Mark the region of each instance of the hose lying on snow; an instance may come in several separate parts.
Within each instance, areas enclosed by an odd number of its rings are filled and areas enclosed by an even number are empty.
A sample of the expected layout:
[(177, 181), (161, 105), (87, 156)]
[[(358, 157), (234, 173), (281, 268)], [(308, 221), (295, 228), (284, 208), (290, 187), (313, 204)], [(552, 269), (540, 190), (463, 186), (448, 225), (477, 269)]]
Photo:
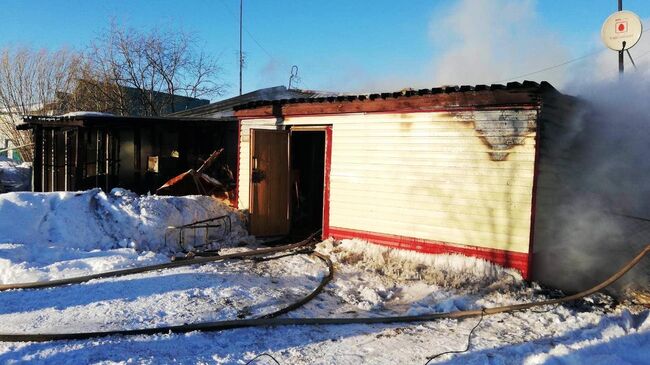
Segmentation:
[(85, 282), (96, 279), (122, 276), (185, 266), (198, 265), (229, 259), (239, 259), (269, 255), (280, 252), (293, 250), (302, 248), (313, 244), (320, 231), (317, 231), (304, 240), (299, 242), (275, 247), (253, 250), (237, 253), (228, 254), (216, 256), (202, 256), (180, 261), (174, 261), (167, 263), (112, 271), (58, 280), (10, 284), (0, 284), (0, 291), (16, 289), (32, 289), (52, 287)]
[[(152, 328), (117, 331), (74, 333), (28, 334), (0, 334), (0, 341), (12, 341), (16, 342), (82, 339), (113, 335), (147, 335), (159, 333), (183, 333), (195, 331), (218, 331), (237, 328), (254, 327), (268, 327), (294, 325), (331, 325), (404, 323), (428, 321), (445, 318), (457, 319), (522, 310), (538, 306), (558, 304), (576, 300), (595, 293), (607, 287), (619, 279), (641, 261), (650, 251), (650, 244), (639, 254), (613, 275), (601, 283), (587, 290), (566, 297), (549, 300), (474, 310), (470, 310), (409, 316), (377, 317), (347, 318), (263, 318), (221, 321), (187, 324), (183, 325)], [(332, 274), (330, 265), (330, 279)]]

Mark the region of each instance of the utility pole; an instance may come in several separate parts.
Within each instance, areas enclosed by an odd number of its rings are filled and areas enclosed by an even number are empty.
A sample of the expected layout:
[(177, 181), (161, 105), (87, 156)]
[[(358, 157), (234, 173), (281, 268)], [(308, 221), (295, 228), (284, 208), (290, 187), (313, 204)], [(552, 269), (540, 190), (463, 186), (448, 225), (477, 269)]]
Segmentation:
[[(242, 46), (243, 12), (243, 0), (240, 0), (240, 10), (239, 33), (239, 95), (242, 95), (243, 71), (243, 57)], [(619, 0), (619, 7), (621, 6), (620, 3), (623, 0)], [(620, 53), (620, 57), (622, 57), (622, 53)]]
[[(618, 57), (619, 71), (619, 75), (623, 76), (624, 70), (624, 49), (618, 51)], [(622, 1), (624, 0), (618, 0), (618, 11), (622, 11), (623, 10), (623, 6)]]

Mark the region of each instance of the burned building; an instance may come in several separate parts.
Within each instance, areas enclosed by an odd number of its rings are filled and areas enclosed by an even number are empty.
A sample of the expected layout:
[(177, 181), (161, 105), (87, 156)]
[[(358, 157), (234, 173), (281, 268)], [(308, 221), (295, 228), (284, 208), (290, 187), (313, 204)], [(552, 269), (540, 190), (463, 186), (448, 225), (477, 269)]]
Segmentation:
[[(580, 149), (567, 144), (583, 102), (562, 94), (547, 83), (524, 82), (495, 85), (448, 87), (362, 95), (339, 95), (282, 89), (272, 101), (264, 91), (239, 100), (216, 103), (162, 118), (134, 118), (91, 116), (26, 118), (26, 126), (35, 132), (37, 157), (34, 167), (34, 187), (36, 191), (73, 190), (97, 186), (107, 189), (117, 185), (139, 192), (153, 191), (169, 177), (196, 166), (200, 158), (221, 147), (225, 148), (225, 162), (234, 173), (236, 187), (232, 204), (248, 212), (250, 233), (259, 236), (281, 236), (297, 230), (311, 231), (322, 229), (324, 237), (364, 239), (380, 245), (426, 253), (455, 253), (480, 258), (520, 271), (524, 278), (574, 290), (564, 278), (579, 275), (565, 260), (559, 270), (554, 270), (562, 255), (558, 241), (572, 247), (566, 215), (559, 214), (579, 187), (590, 183), (580, 179), (576, 163)], [(638, 238), (648, 236), (650, 225), (634, 220)], [(622, 246), (622, 237), (614, 245)]]
[(325, 237), (359, 238), (387, 246), (427, 253), (457, 253), (485, 259), (520, 271), (525, 278), (530, 278), (535, 254), (542, 246), (536, 244), (535, 230), (538, 224), (545, 224), (538, 208), (538, 198), (554, 188), (548, 179), (540, 179), (540, 169), (545, 165), (546, 148), (552, 148), (553, 138), (542, 133), (547, 120), (561, 124), (569, 118), (574, 99), (563, 95), (546, 83), (525, 82), (504, 85), (451, 87), (378, 94), (252, 102), (239, 108), (236, 115), (240, 122), (238, 190), (240, 208), (250, 210), (250, 233), (258, 235), (285, 235), (300, 219), (316, 228), (322, 228)]
[(207, 105), (201, 100), (197, 107), (161, 117), (141, 116), (116, 116), (111, 114), (91, 112), (76, 112), (58, 116), (42, 115), (25, 116), (19, 129), (32, 131), (34, 139), (34, 158), (33, 191), (61, 191), (80, 190), (98, 187), (108, 191), (115, 187), (125, 188), (138, 193), (152, 193), (169, 179), (191, 168), (195, 169), (216, 150), (224, 148), (218, 162), (209, 173), (212, 177), (226, 179), (223, 167), (232, 172), (237, 171), (238, 135), (238, 121), (234, 116), (234, 108), (250, 102), (262, 100), (275, 100), (297, 97), (312, 97), (321, 95), (311, 91), (293, 90), (280, 86), (258, 90)]
[(141, 193), (154, 192), (168, 179), (191, 168), (197, 168), (215, 149), (224, 148), (225, 152), (221, 158), (221, 166), (225, 165), (234, 171), (237, 163), (236, 155), (237, 121), (233, 118), (223, 118), (218, 120), (201, 118), (129, 117), (106, 115), (95, 113), (78, 113), (67, 116), (27, 116), (20, 128), (32, 130), (35, 142), (33, 168), (33, 191), (72, 191), (99, 187), (109, 192), (115, 186)]

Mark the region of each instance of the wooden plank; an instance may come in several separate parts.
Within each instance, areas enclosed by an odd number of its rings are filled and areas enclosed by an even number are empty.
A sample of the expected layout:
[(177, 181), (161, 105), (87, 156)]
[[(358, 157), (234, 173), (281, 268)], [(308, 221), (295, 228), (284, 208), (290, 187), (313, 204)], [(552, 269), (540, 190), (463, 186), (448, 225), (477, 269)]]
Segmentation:
[(35, 145), (34, 150), (33, 171), (32, 190), (35, 192), (40, 192), (44, 191), (43, 189), (44, 161), (43, 151), (44, 149), (43, 128), (37, 125), (36, 125), (33, 130), (34, 141)]
[(493, 110), (501, 108), (510, 110), (515, 109), (537, 109), (540, 104), (540, 96), (534, 93), (510, 90), (484, 90), (486, 91), (441, 93), (428, 95), (369, 100), (361, 100), (333, 102), (282, 104), (277, 106), (269, 105), (251, 109), (236, 110), (235, 115), (240, 118), (260, 118), (280, 115), (284, 116), (326, 114), (359, 113), (427, 112), (449, 110), (479, 110), (483, 109)]
[(251, 159), (252, 173), (258, 173), (260, 178), (251, 182), (250, 223), (250, 233), (256, 236), (276, 236), (288, 234), (290, 229), (289, 194), (289, 174), (290, 170), (289, 161), (289, 131), (261, 130), (253, 130), (253, 135), (251, 147)]

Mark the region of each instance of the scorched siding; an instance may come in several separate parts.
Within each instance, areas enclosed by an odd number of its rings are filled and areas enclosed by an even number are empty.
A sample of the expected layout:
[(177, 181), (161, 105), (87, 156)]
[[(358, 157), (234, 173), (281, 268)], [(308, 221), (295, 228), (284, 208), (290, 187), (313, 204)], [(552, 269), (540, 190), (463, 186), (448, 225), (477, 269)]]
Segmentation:
[[(330, 180), (330, 227), (401, 236), (464, 245), (526, 253), (529, 249), (532, 191), (535, 154), (535, 129), (536, 111), (477, 111), (457, 113), (425, 113), (358, 115), (321, 118), (333, 125), (332, 161)], [(499, 135), (503, 137), (513, 136), (512, 141), (499, 146)], [(290, 120), (297, 123), (300, 118), (294, 118)]]
[[(393, 114), (356, 114), (296, 117), (286, 117), (281, 124), (289, 127), (293, 125), (332, 125), (332, 154), (330, 178), (329, 225), (334, 229), (361, 231), (461, 245), (523, 253), (528, 253), (530, 236), (532, 194), (535, 162), (536, 110), (496, 110), (490, 111), (438, 112)], [(250, 128), (276, 129), (276, 119), (242, 120), (240, 142), (239, 200), (241, 208), (247, 208), (250, 170)]]

